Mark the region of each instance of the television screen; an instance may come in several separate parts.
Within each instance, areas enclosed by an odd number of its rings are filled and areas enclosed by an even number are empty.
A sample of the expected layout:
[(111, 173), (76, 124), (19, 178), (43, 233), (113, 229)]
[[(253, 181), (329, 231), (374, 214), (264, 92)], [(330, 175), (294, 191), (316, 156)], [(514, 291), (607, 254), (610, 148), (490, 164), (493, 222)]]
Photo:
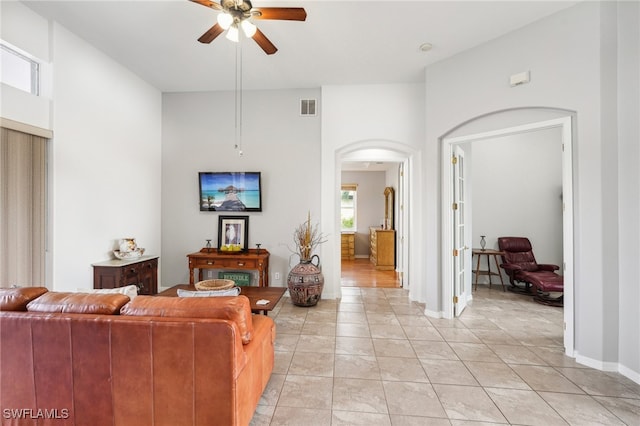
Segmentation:
[(200, 211), (262, 211), (261, 200), (261, 172), (199, 172)]

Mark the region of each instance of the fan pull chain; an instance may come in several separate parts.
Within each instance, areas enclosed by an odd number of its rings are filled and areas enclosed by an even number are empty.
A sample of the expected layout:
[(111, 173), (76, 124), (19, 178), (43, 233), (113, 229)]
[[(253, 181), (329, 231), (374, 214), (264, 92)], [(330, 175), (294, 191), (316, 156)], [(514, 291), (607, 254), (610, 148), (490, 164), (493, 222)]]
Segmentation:
[(242, 43), (240, 40), (236, 45), (236, 65), (235, 88), (235, 140), (235, 147), (238, 151), (239, 156), (243, 157), (242, 142), (242, 91)]

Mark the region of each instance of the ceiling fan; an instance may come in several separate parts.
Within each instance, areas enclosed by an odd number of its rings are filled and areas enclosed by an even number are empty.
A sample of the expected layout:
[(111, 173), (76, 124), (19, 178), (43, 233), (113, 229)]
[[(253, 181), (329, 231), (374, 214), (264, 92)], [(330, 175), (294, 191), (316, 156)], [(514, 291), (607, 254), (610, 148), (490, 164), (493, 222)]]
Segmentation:
[(211, 42), (226, 30), (228, 39), (237, 42), (239, 38), (239, 31), (242, 30), (247, 37), (253, 38), (260, 47), (269, 55), (276, 53), (277, 49), (273, 43), (250, 21), (254, 19), (306, 21), (306, 12), (304, 8), (281, 7), (266, 7), (254, 8), (249, 0), (220, 0), (219, 3), (209, 0), (189, 0), (207, 7), (220, 11), (217, 18), (218, 22), (201, 36), (197, 41), (207, 44)]

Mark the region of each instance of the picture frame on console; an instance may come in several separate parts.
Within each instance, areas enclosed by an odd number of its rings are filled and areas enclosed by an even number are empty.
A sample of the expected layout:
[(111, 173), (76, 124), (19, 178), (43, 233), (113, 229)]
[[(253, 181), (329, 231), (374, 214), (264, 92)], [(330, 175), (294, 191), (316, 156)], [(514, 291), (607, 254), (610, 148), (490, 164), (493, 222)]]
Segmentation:
[(249, 216), (226, 216), (220, 215), (218, 222), (218, 251), (229, 251), (231, 252), (244, 251), (248, 250), (248, 236)]

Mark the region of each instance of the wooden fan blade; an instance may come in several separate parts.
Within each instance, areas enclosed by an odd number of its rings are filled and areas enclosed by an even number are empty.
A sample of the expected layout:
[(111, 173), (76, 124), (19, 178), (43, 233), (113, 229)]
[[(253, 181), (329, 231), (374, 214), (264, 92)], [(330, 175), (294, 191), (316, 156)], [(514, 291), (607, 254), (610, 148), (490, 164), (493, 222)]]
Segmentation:
[(276, 53), (277, 49), (269, 39), (258, 29), (257, 30), (253, 37), (252, 37), (260, 47), (264, 50), (266, 54), (270, 55)]
[(252, 17), (255, 19), (286, 20), (305, 21), (307, 16), (306, 12), (304, 8), (296, 8), (274, 7), (259, 7), (261, 8), (256, 8), (260, 13)]
[(191, 1), (198, 4), (202, 5), (206, 7), (218, 10), (222, 10), (222, 6), (217, 2), (214, 2), (209, 0), (189, 0)]
[(210, 43), (217, 37), (224, 32), (224, 29), (217, 23), (212, 27), (199, 38), (198, 39), (199, 42), (207, 44)]

